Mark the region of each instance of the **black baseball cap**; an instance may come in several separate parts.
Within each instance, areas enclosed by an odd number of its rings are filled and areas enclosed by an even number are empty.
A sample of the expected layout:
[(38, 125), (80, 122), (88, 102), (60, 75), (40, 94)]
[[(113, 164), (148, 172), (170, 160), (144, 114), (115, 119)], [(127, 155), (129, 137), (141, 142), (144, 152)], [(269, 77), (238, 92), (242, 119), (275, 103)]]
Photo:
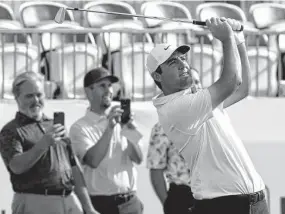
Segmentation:
[(110, 74), (110, 72), (106, 69), (102, 67), (98, 67), (91, 70), (87, 73), (86, 74), (84, 78), (84, 86), (85, 88), (88, 87), (93, 84), (101, 80), (106, 78), (110, 80), (113, 83), (115, 83), (119, 81), (119, 78)]

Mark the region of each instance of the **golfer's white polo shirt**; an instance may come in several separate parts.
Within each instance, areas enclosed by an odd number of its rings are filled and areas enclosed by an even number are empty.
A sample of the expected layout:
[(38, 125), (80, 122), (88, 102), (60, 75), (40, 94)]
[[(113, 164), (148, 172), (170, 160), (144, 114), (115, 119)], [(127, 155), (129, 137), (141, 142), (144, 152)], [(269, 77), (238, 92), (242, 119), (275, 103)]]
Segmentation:
[(110, 195), (135, 191), (137, 187), (137, 173), (134, 164), (126, 153), (127, 143), (127, 139), (121, 135), (121, 127), (119, 123), (115, 127), (108, 151), (106, 155), (98, 166), (98, 167), (94, 169), (83, 163), (83, 159), (87, 151), (98, 142), (107, 127), (108, 121), (106, 116), (101, 116), (91, 111), (87, 110), (86, 115), (77, 121), (71, 126), (69, 134), (72, 142), (72, 146), (76, 155), (83, 164), (84, 175), (88, 191), (90, 195)]
[(166, 96), (159, 95), (153, 99), (154, 104), (157, 109), (159, 120), (164, 130), (170, 139), (179, 150), (189, 165), (191, 172), (191, 186), (193, 193), (195, 199), (206, 199), (229, 195), (251, 193), (262, 190), (265, 186), (260, 176), (256, 171), (250, 158), (243, 144), (235, 132), (226, 113), (221, 106), (212, 110), (211, 98), (208, 89), (202, 89), (193, 95), (189, 89)]

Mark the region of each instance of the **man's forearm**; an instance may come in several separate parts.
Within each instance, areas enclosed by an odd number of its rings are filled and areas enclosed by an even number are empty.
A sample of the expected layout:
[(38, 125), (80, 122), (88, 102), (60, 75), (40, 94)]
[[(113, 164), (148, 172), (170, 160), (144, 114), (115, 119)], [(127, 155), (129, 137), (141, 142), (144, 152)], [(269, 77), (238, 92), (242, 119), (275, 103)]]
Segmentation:
[(228, 82), (235, 82), (238, 84), (240, 84), (242, 80), (241, 79), (241, 65), (240, 58), (237, 46), (236, 45), (235, 39), (232, 35), (230, 38), (223, 42), (223, 55), (224, 59), (223, 70), (220, 79), (223, 79)]
[(111, 128), (107, 127), (107, 128), (98, 142), (88, 150), (84, 158), (84, 162), (91, 167), (94, 168), (98, 167), (98, 166), (101, 162), (107, 153), (109, 148), (111, 139), (113, 134), (113, 128)]
[(128, 154), (131, 160), (138, 164), (140, 164), (143, 160), (143, 155), (141, 149), (139, 145), (139, 143), (133, 143), (128, 140), (128, 145), (126, 151), (127, 149), (127, 154)]
[(21, 174), (27, 171), (34, 166), (37, 162), (42, 156), (42, 155), (46, 153), (49, 147), (43, 146), (40, 142), (36, 144), (31, 148), (31, 149), (21, 154), (15, 155), (11, 160), (9, 164), (9, 166), (13, 173), (17, 174)]
[(250, 72), (250, 65), (247, 52), (245, 43), (240, 43), (242, 44), (238, 45), (238, 49), (240, 57), (242, 69), (242, 83), (240, 87), (239, 86), (239, 90), (243, 92), (246, 97), (249, 93), (251, 81)]
[(245, 44), (244, 42), (237, 46), (238, 48), (239, 53), (241, 62), (242, 72), (242, 82), (240, 86), (238, 88), (236, 92), (226, 99), (223, 106), (226, 108), (238, 102), (248, 96), (250, 88), (250, 67)]
[(167, 191), (166, 182), (164, 177), (163, 170), (161, 169), (151, 169), (150, 172), (151, 183), (153, 187), (156, 194), (160, 200), (162, 204), (163, 205), (167, 197)]
[(75, 189), (74, 188), (75, 193), (80, 201), (83, 208), (85, 212), (90, 211), (95, 211), (90, 199), (89, 195), (83, 175), (83, 173), (79, 166), (78, 165), (73, 167), (72, 168), (72, 172), (74, 177)]

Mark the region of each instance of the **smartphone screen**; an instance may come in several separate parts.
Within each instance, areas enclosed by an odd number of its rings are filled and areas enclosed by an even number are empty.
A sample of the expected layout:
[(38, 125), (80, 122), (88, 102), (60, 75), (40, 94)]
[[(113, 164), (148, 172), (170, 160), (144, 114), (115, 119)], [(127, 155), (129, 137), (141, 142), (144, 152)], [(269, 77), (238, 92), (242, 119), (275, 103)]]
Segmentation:
[(60, 124), (64, 126), (65, 124), (65, 116), (64, 112), (54, 112), (54, 124)]
[(126, 124), (130, 119), (131, 109), (131, 105), (130, 107), (131, 100), (129, 99), (122, 99), (120, 100), (121, 102), (121, 107), (124, 112), (122, 114), (121, 118), (121, 122), (122, 124)]

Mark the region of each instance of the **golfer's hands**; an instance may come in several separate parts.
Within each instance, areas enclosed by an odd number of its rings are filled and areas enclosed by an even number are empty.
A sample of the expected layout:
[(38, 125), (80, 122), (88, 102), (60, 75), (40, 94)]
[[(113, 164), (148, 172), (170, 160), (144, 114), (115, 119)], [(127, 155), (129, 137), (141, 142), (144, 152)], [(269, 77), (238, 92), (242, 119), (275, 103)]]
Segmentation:
[(108, 121), (109, 121), (108, 123), (108, 127), (112, 129), (116, 124), (121, 122), (121, 118), (123, 111), (119, 105), (115, 105), (117, 106), (113, 106), (110, 111), (107, 117)]
[(234, 19), (233, 19), (222, 17), (221, 19), (222, 21), (226, 21), (231, 27), (234, 32), (234, 35), (237, 46), (238, 45), (245, 42), (244, 34), (243, 31), (238, 31), (238, 29), (240, 29), (242, 25), (240, 22)]
[(66, 137), (66, 131), (65, 127), (60, 124), (54, 124), (52, 127), (47, 130), (46, 129), (46, 134), (41, 138), (40, 142), (43, 146), (47, 148), (56, 144), (56, 142), (60, 141), (61, 139)]
[(213, 17), (213, 18), (206, 20), (206, 24), (209, 29), (215, 38), (216, 38), (222, 42), (223, 42), (234, 36), (234, 33), (231, 26), (230, 25), (227, 21), (223, 21), (219, 18), (217, 18)]

